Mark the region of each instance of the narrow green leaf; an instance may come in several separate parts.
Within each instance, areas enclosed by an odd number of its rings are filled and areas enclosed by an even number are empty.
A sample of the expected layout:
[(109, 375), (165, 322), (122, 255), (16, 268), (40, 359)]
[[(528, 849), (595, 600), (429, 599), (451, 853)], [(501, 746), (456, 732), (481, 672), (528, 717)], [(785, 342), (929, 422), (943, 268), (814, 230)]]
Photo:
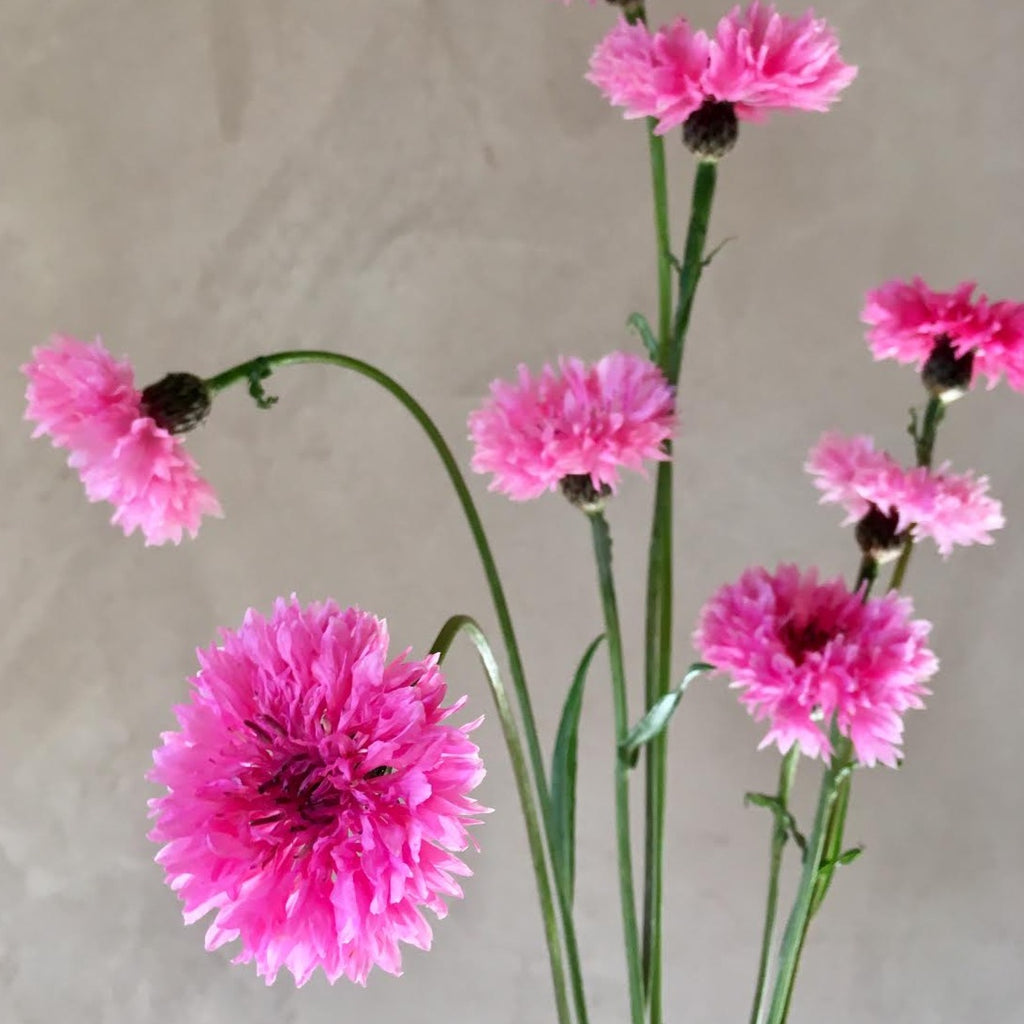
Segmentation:
[(640, 312), (633, 312), (627, 320), (627, 325), (633, 328), (640, 336), (652, 362), (657, 363), (659, 356), (659, 344), (646, 318)]
[(795, 818), (785, 805), (777, 796), (761, 793), (747, 792), (744, 798), (745, 804), (762, 807), (772, 812), (780, 829), (785, 832), (787, 836), (791, 837), (801, 851), (806, 851), (806, 839), (797, 826)]
[(573, 899), (575, 866), (575, 827), (578, 733), (586, 675), (594, 655), (605, 634), (601, 634), (591, 643), (582, 656), (565, 700), (553, 750), (550, 786), (552, 809), (552, 854), (556, 869), (564, 880), (570, 903)]
[(698, 662), (691, 665), (680, 684), (659, 699), (630, 731), (620, 746), (619, 753), (632, 768), (636, 765), (640, 749), (664, 731), (689, 685), (700, 674), (713, 670), (715, 666)]
[(831, 874), (837, 866), (848, 865), (858, 858), (863, 852), (863, 846), (858, 846), (844, 851), (832, 860), (827, 861), (822, 864), (819, 870), (821, 874)]

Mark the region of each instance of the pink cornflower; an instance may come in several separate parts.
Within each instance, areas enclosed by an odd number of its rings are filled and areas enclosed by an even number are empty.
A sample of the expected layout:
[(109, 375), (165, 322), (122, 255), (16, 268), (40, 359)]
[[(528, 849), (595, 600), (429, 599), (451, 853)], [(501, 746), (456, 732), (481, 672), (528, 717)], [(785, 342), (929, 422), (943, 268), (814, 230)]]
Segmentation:
[(708, 40), (705, 33), (692, 31), (687, 20), (680, 18), (653, 35), (643, 22), (631, 24), (622, 16), (596, 48), (590, 60), (590, 69), (585, 77), (599, 88), (613, 106), (622, 107), (626, 118), (658, 117), (657, 133), (662, 134), (683, 123), (705, 100), (700, 80), (708, 61)]
[(197, 466), (180, 439), (158, 424), (144, 407), (143, 394), (135, 388), (130, 363), (114, 359), (99, 340), (89, 345), (69, 337), (56, 336), (49, 346), (34, 348), (32, 361), (21, 368), (28, 378), (26, 418), (37, 423), (33, 436), (49, 435), (54, 446), (70, 450), (68, 464), (79, 472), (89, 501), (108, 501), (116, 507), (111, 522), (121, 526), (127, 536), (139, 527), (148, 545), (180, 541), (185, 530), (194, 538), (203, 515), (222, 516), (222, 511), (211, 486), (197, 474)]
[(767, 718), (771, 726), (760, 747), (775, 743), (783, 753), (795, 743), (806, 756), (827, 758), (833, 753), (828, 731), (833, 720), (840, 734), (849, 738), (860, 763), (895, 766), (900, 755), (905, 710), (923, 707), (922, 697), (929, 692), (923, 685), (937, 670), (937, 660), (925, 643), (931, 624), (911, 619), (912, 603), (895, 593), (867, 600), (848, 591), (840, 579), (818, 583), (816, 570), (802, 571), (795, 565), (781, 565), (773, 575), (763, 568), (748, 569), (736, 583), (723, 586), (702, 609), (693, 640), (702, 657), (730, 676), (744, 706), (758, 721)]
[(761, 120), (767, 111), (784, 109), (826, 111), (856, 76), (857, 68), (842, 62), (835, 33), (823, 19), (816, 19), (810, 10), (797, 20), (778, 13), (773, 5), (753, 0), (744, 13), (738, 5), (720, 20), (709, 50), (709, 65), (703, 79), (704, 91), (716, 100), (733, 103), (738, 118), (754, 121)]
[[(768, 111), (786, 109), (826, 111), (855, 77), (858, 69), (841, 61), (836, 36), (824, 20), (816, 19), (810, 11), (797, 20), (778, 13), (773, 5), (754, 0), (744, 12), (738, 6), (720, 20), (714, 38), (693, 29), (681, 18), (652, 33), (642, 22), (630, 25), (624, 16), (595, 49), (587, 78), (597, 86), (614, 106), (623, 107), (627, 118), (651, 116), (659, 120), (656, 130), (660, 135), (685, 122), (705, 104), (730, 104), (730, 116), (753, 121), (762, 120)], [(712, 110), (707, 115), (719, 122), (724, 113)]]
[(972, 298), (976, 283), (963, 281), (953, 292), (933, 292), (919, 276), (908, 282), (892, 280), (867, 293), (861, 319), (870, 328), (866, 336), (875, 359), (892, 358), (903, 364), (913, 364), (920, 370), (937, 361), (945, 348), (950, 350), (945, 362), (960, 360), (964, 387), (969, 387), (979, 374), (987, 378), (989, 388), (994, 387), (1004, 374), (1010, 387), (1024, 392), (1024, 304), (1007, 301), (990, 302), (984, 293)]
[(186, 924), (216, 912), (205, 938), (208, 950), (239, 939), (237, 963), (254, 961), (269, 985), (283, 967), (302, 986), (320, 966), (331, 983), (343, 975), (363, 985), (373, 965), (395, 975), (401, 972), (400, 942), (428, 949), (433, 933), (421, 910), (445, 916), (445, 898), (463, 895), (453, 876), (471, 874), (454, 852), (468, 847), (468, 828), (483, 810), (469, 795), (485, 774), (477, 748), (467, 735), (479, 722), (457, 727), (445, 722), (464, 702), (442, 707), (447, 690), (434, 654), (421, 661), (389, 660), (386, 623), (353, 607), (342, 611), (331, 601), (304, 606), (279, 599), (269, 620), (249, 609), (239, 631), (223, 630), (221, 644), (199, 651), (200, 672), (191, 679), (191, 701), (175, 709), (181, 731), (164, 733), (149, 778), (169, 791), (149, 803), (156, 822), (149, 838), (164, 845), (156, 859), (165, 869), (167, 883), (181, 897)]
[(1005, 523), (1000, 502), (988, 495), (988, 477), (952, 473), (948, 462), (933, 470), (924, 467), (904, 468), (886, 452), (876, 450), (872, 439), (866, 435), (847, 437), (837, 432), (826, 432), (810, 452), (805, 467), (822, 493), (821, 503), (840, 503), (847, 511), (846, 525), (860, 520), (874, 507), (885, 516), (893, 517), (893, 529), (900, 534), (909, 528), (914, 538), (931, 537), (943, 556), (949, 556), (954, 545), (992, 544), (991, 531), (1002, 527)]
[(505, 493), (514, 500), (528, 500), (555, 489), (566, 477), (588, 477), (596, 492), (613, 492), (618, 485), (620, 466), (642, 472), (644, 459), (664, 460), (662, 443), (671, 437), (675, 423), (672, 389), (656, 366), (639, 356), (615, 351), (590, 367), (575, 358), (561, 358), (558, 371), (546, 364), (536, 378), (521, 364), (517, 382), (493, 381), (490, 398), (469, 417), (470, 436), (475, 446), (471, 466), (476, 472), (494, 474), (489, 489)]

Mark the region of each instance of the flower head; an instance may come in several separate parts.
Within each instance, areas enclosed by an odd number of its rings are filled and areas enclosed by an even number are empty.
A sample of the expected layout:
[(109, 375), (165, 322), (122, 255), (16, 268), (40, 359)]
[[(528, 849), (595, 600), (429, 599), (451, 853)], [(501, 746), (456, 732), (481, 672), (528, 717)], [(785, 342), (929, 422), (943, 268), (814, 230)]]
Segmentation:
[(935, 541), (941, 554), (948, 557), (954, 545), (992, 544), (990, 531), (1002, 527), (1005, 523), (1000, 502), (988, 495), (989, 479), (968, 473), (955, 475), (947, 462), (933, 471), (925, 467), (904, 468), (887, 453), (875, 449), (873, 440), (866, 435), (847, 437), (837, 432), (826, 432), (810, 453), (805, 467), (822, 493), (821, 502), (841, 504), (848, 513), (844, 526), (860, 520), (873, 509), (895, 517), (895, 528), (899, 531), (910, 529), (915, 538), (929, 537)]
[(555, 489), (565, 477), (588, 476), (596, 492), (617, 488), (620, 466), (642, 472), (644, 459), (665, 459), (661, 444), (672, 435), (675, 422), (672, 390), (658, 368), (637, 355), (615, 352), (588, 366), (576, 358), (561, 358), (557, 371), (546, 364), (536, 378), (522, 365), (516, 382), (493, 381), (489, 400), (469, 417), (470, 437), (476, 446), (471, 465), (476, 472), (493, 474), (490, 490), (502, 491), (514, 500), (528, 500)]
[(139, 527), (148, 544), (179, 543), (185, 530), (194, 538), (203, 515), (223, 515), (211, 486), (197, 474), (197, 466), (180, 441), (145, 410), (142, 393), (135, 388), (130, 363), (114, 359), (98, 340), (91, 345), (60, 335), (48, 346), (35, 348), (32, 361), (21, 368), (28, 378), (26, 418), (37, 423), (33, 436), (49, 435), (54, 446), (70, 450), (68, 464), (78, 471), (90, 501), (108, 500), (116, 509), (111, 521), (121, 526), (127, 536)]
[(867, 293), (861, 319), (869, 328), (866, 336), (875, 359), (888, 358), (923, 369), (935, 353), (945, 347), (951, 348), (953, 357), (967, 361), (967, 385), (979, 375), (987, 378), (989, 387), (995, 386), (1004, 374), (1010, 387), (1024, 392), (1024, 304), (1005, 301), (992, 302), (983, 294), (973, 297), (975, 282), (964, 282), (951, 292), (937, 292), (930, 289), (920, 277), (907, 282), (892, 280)]
[(642, 22), (631, 24), (623, 17), (595, 49), (587, 78), (597, 86), (614, 106), (624, 107), (626, 118), (657, 117), (659, 135), (685, 122), (705, 104), (728, 103), (741, 120), (762, 120), (767, 111), (785, 109), (826, 111), (855, 77), (858, 69), (841, 61), (836, 37), (827, 23), (809, 12), (796, 20), (777, 13), (774, 6), (754, 0), (744, 12), (738, 6), (720, 21), (713, 39), (702, 31), (695, 31), (681, 18), (653, 32)]
[(816, 19), (810, 10), (797, 20), (778, 13), (773, 5), (754, 0), (744, 11), (738, 6), (720, 20), (709, 50), (709, 65), (702, 81), (706, 92), (717, 100), (734, 103), (738, 118), (761, 121), (767, 111), (785, 109), (826, 111), (856, 76), (857, 68), (842, 62), (835, 33), (823, 19)]
[(373, 965), (397, 975), (401, 968), (400, 942), (429, 949), (432, 934), (422, 908), (444, 917), (446, 896), (462, 896), (454, 876), (471, 873), (458, 857), (482, 808), (467, 795), (484, 777), (478, 750), (467, 735), (478, 723), (455, 727), (445, 721), (463, 703), (442, 707), (447, 690), (434, 654), (422, 661), (389, 660), (386, 624), (357, 608), (343, 611), (331, 601), (303, 606), (279, 599), (269, 620), (250, 609), (239, 631), (223, 631), (221, 644), (199, 652), (200, 672), (191, 679), (191, 701), (175, 709), (181, 731), (164, 733), (150, 778), (169, 791), (150, 803), (156, 823), (149, 837), (164, 846), (156, 857), (183, 903), (186, 924), (217, 912), (205, 938), (208, 950), (238, 939), (242, 946), (235, 962), (254, 961), (269, 985), (283, 967), (302, 985), (321, 966), (331, 983), (343, 975), (363, 984)]
[(731, 676), (741, 702), (757, 720), (768, 718), (771, 727), (760, 746), (776, 743), (783, 753), (795, 743), (808, 757), (828, 756), (833, 752), (827, 731), (833, 719), (840, 734), (849, 738), (860, 763), (895, 765), (900, 754), (905, 710), (923, 707), (922, 697), (929, 692), (924, 685), (937, 669), (937, 660), (925, 643), (931, 624), (911, 618), (912, 604), (895, 593), (865, 601), (848, 591), (840, 579), (820, 583), (814, 570), (803, 572), (795, 565), (782, 565), (773, 574), (762, 568), (748, 569), (736, 583), (723, 586), (702, 609), (693, 639), (703, 658)]

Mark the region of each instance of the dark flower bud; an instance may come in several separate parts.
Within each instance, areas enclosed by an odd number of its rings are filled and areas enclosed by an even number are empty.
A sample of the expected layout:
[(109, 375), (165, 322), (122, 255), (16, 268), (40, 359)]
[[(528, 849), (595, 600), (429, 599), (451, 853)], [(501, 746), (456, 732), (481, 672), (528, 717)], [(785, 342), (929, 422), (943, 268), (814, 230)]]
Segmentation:
[(598, 513), (604, 509), (607, 499), (612, 494), (611, 489), (607, 484), (603, 484), (599, 489), (595, 487), (589, 474), (569, 475), (562, 478), (560, 484), (562, 492), (570, 503), (589, 515)]
[(190, 431), (202, 423), (210, 411), (213, 399), (203, 379), (188, 373), (172, 373), (142, 390), (141, 401), (142, 412), (154, 420), (157, 425), (172, 434), (180, 434)]
[(683, 141), (687, 148), (701, 159), (710, 161), (719, 159), (732, 149), (738, 139), (738, 122), (733, 104), (728, 102), (720, 102), (709, 98), (705, 100), (701, 107), (689, 116), (683, 126)]
[(922, 370), (922, 381), (929, 393), (947, 403), (961, 397), (969, 389), (973, 374), (974, 354), (972, 350), (958, 356), (948, 335), (939, 335), (935, 340), (935, 345)]
[(610, 5), (622, 9), (625, 17), (631, 22), (633, 22), (640, 18), (645, 13), (645, 0), (606, 0)]
[(879, 563), (884, 563), (898, 556), (906, 539), (906, 534), (898, 531), (899, 515), (894, 508), (887, 514), (881, 511), (876, 505), (872, 504), (869, 510), (855, 526), (855, 537), (862, 552)]

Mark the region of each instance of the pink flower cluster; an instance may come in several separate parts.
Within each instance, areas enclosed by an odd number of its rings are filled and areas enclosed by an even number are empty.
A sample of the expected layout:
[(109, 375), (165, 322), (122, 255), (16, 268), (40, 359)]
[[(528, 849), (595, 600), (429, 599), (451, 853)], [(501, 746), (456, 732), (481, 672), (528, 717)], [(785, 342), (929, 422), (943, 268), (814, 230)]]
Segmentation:
[(922, 368), (940, 339), (948, 339), (958, 357), (973, 355), (973, 374), (987, 377), (989, 387), (994, 387), (1005, 374), (1009, 387), (1024, 392), (1024, 304), (1004, 300), (992, 302), (983, 294), (973, 298), (975, 282), (962, 282), (953, 292), (937, 292), (930, 289), (920, 277), (907, 282), (893, 279), (867, 294), (861, 318), (869, 328), (866, 336), (875, 359), (890, 358)]
[(141, 409), (141, 393), (135, 388), (130, 363), (115, 360), (98, 340), (89, 345), (69, 337), (56, 336), (49, 346), (35, 348), (32, 361), (21, 368), (28, 378), (26, 418), (37, 423), (33, 436), (49, 435), (54, 446), (70, 450), (68, 464), (79, 472), (89, 501), (107, 501), (117, 507), (111, 522), (121, 526), (127, 536), (139, 527), (148, 544), (179, 543), (185, 530), (194, 538), (203, 515), (223, 515), (211, 486), (197, 474), (197, 467), (180, 440), (158, 425)]
[(829, 757), (833, 749), (827, 732), (833, 719), (840, 734), (849, 738), (860, 763), (895, 766), (900, 755), (905, 710), (923, 707), (922, 697), (929, 692), (923, 685), (937, 670), (937, 660), (925, 643), (931, 624), (911, 618), (911, 601), (894, 593), (868, 600), (849, 592), (840, 579), (819, 583), (815, 570), (803, 572), (795, 565), (781, 565), (773, 575), (761, 567), (747, 570), (736, 583), (723, 586), (702, 609), (693, 639), (703, 658), (731, 676), (741, 702), (757, 720), (768, 719), (770, 727), (761, 747), (774, 743), (785, 753), (794, 743), (809, 757)]
[(524, 365), (515, 384), (499, 380), (492, 383), (490, 400), (469, 416), (470, 437), (475, 447), (471, 465), (476, 472), (494, 474), (489, 489), (503, 492), (514, 500), (528, 500), (555, 489), (565, 476), (588, 476), (596, 490), (617, 488), (619, 467), (642, 471), (644, 459), (664, 460), (662, 443), (672, 436), (675, 420), (672, 390), (656, 365), (636, 355), (616, 351), (589, 367), (577, 358), (561, 358), (557, 371), (546, 364), (535, 379)]
[(732, 103), (738, 118), (753, 121), (762, 120), (768, 111), (787, 109), (826, 111), (855, 77), (857, 69), (841, 61), (836, 37), (827, 23), (808, 12), (797, 20), (778, 13), (773, 5), (754, 0), (744, 12), (738, 5), (720, 21), (713, 37), (693, 29), (682, 17), (653, 33), (643, 22), (631, 24), (623, 17), (594, 51), (587, 78), (597, 86), (614, 106), (623, 107), (627, 118), (654, 117), (659, 121), (657, 131), (660, 135), (685, 122), (706, 100)]
[(156, 858), (183, 904), (186, 924), (217, 912), (205, 938), (208, 950), (240, 939), (238, 962), (254, 961), (269, 985), (283, 967), (302, 985), (321, 966), (331, 983), (343, 975), (362, 984), (375, 964), (393, 975), (401, 972), (400, 942), (428, 949), (433, 935), (421, 909), (445, 916), (445, 898), (462, 896), (454, 877), (471, 873), (454, 852), (468, 847), (468, 828), (483, 810), (469, 795), (485, 775), (477, 748), (467, 735), (478, 723), (455, 727), (445, 722), (463, 703), (442, 707), (447, 689), (434, 655), (420, 661), (388, 660), (388, 636), (385, 623), (353, 607), (343, 611), (330, 601), (303, 606), (279, 599), (269, 620), (250, 609), (239, 631), (223, 631), (221, 644), (199, 652), (200, 672), (191, 679), (191, 702), (175, 709), (181, 731), (164, 733), (150, 778), (169, 791), (150, 803), (156, 822), (149, 838), (164, 845)]
[(857, 522), (874, 506), (887, 515), (895, 513), (899, 532), (911, 528), (915, 538), (930, 537), (944, 556), (949, 556), (954, 545), (992, 544), (991, 531), (1002, 527), (1005, 523), (1000, 502), (988, 495), (989, 479), (968, 474), (953, 474), (947, 462), (934, 471), (924, 467), (904, 468), (886, 452), (875, 449), (873, 440), (865, 435), (847, 437), (837, 432), (826, 432), (810, 452), (805, 468), (815, 479), (815, 485), (823, 492), (821, 502), (841, 504), (848, 513), (844, 525)]

